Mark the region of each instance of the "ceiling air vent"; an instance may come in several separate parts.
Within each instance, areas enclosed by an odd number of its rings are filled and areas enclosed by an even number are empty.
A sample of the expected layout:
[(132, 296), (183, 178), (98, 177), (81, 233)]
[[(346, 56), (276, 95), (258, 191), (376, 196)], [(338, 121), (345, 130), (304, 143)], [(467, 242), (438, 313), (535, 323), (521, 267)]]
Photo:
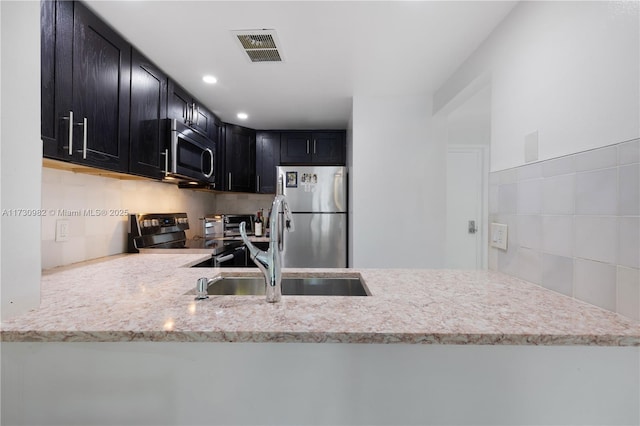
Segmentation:
[(242, 48), (246, 53), (251, 62), (282, 62), (283, 58), (275, 30), (270, 30), (265, 29), (261, 30), (239, 30), (231, 31)]

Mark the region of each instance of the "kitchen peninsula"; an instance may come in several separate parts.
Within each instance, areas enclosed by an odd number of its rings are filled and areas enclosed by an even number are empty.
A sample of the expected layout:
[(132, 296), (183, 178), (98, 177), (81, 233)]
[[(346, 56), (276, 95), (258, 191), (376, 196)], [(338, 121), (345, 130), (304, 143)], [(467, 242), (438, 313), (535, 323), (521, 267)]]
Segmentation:
[[(637, 420), (640, 323), (506, 275), (489, 271), (340, 269), (346, 276), (361, 275), (372, 296), (284, 296), (281, 303), (266, 303), (263, 296), (214, 296), (198, 302), (190, 292), (199, 276), (259, 274), (256, 270), (188, 268), (203, 259), (203, 254), (137, 254), (116, 256), (43, 273), (41, 308), (2, 323), (3, 363), (21, 368), (3, 369), (3, 385), (28, 393), (44, 394), (35, 413), (17, 398), (15, 407), (4, 409), (3, 416), (18, 424), (65, 422), (80, 418), (86, 422), (187, 424), (306, 423), (416, 423), (456, 418), (460, 424), (506, 421), (512, 423), (558, 423), (578, 419), (614, 424)], [(99, 404), (108, 391), (91, 388), (96, 381), (123, 389), (122, 397), (108, 394), (117, 410)], [(483, 406), (504, 403), (519, 406), (513, 413), (481, 412)], [(328, 270), (284, 269), (285, 275), (322, 274)], [(80, 414), (61, 413), (56, 408), (74, 405), (79, 397)], [(452, 398), (469, 408), (455, 414), (449, 413)], [(558, 400), (558, 393), (582, 391), (585, 395)], [(393, 408), (381, 403), (395, 394)], [(251, 398), (251, 409), (243, 411), (245, 398)], [(309, 415), (312, 409), (321, 413), (321, 420)], [(132, 414), (122, 413), (136, 400)], [(618, 408), (606, 407), (616, 397)]]
[(285, 296), (280, 304), (266, 304), (263, 296), (213, 296), (209, 299), (196, 302), (190, 292), (200, 276), (261, 274), (255, 269), (204, 269), (187, 267), (204, 259), (202, 254), (121, 255), (44, 272), (42, 283), (42, 303), (40, 309), (2, 323), (2, 341), (50, 341), (94, 342), (149, 341), (182, 341), (398, 343), (580, 345), (640, 346), (640, 324), (613, 313), (503, 274), (490, 271), (420, 270), (284, 269), (285, 275), (343, 271), (346, 276), (360, 274), (372, 294), (368, 297)]

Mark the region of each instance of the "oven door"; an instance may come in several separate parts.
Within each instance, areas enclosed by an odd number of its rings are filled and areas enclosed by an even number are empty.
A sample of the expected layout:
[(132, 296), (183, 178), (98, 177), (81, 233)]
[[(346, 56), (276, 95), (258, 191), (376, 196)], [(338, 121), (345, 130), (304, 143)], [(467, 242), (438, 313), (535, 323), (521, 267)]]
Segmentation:
[(169, 174), (177, 177), (182, 177), (202, 182), (213, 183), (215, 179), (215, 156), (214, 152), (215, 146), (214, 142), (186, 126), (174, 119), (170, 121), (170, 139), (171, 143), (169, 160), (168, 161), (168, 170)]

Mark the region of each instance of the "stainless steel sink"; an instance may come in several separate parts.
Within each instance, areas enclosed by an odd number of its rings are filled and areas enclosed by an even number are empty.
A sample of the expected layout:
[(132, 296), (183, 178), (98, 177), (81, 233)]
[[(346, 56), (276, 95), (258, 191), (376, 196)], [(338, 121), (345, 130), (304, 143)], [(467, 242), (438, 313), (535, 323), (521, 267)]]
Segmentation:
[[(370, 294), (368, 290), (360, 278), (354, 277), (282, 277), (282, 295), (327, 296), (369, 296)], [(264, 278), (260, 277), (221, 277), (217, 279), (214, 279), (208, 287), (208, 295), (265, 295), (265, 285)]]

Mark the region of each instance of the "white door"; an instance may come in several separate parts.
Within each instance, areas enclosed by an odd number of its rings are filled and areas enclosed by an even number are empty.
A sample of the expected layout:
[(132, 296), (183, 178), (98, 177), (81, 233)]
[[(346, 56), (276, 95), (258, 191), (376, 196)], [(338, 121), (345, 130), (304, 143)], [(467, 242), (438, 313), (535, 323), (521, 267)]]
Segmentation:
[(447, 196), (446, 209), (447, 214), (446, 227), (446, 241), (445, 264), (446, 268), (469, 269), (480, 269), (484, 267), (482, 242), (486, 233), (483, 209), (484, 189), (484, 149), (480, 147), (457, 148), (449, 147), (447, 154), (446, 192)]

